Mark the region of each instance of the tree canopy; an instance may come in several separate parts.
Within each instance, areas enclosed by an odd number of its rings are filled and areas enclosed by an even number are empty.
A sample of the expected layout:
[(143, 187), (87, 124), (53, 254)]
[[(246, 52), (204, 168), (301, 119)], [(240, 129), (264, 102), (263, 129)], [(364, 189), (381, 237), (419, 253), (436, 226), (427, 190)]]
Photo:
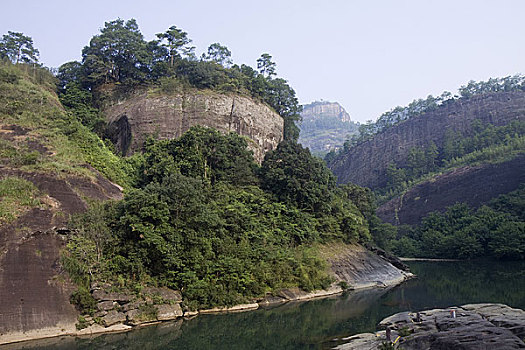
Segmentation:
[(15, 64), (20, 63), (38, 63), (39, 55), (39, 50), (33, 47), (33, 39), (19, 32), (8, 31), (8, 34), (3, 35), (2, 40), (0, 40), (0, 58), (5, 57)]

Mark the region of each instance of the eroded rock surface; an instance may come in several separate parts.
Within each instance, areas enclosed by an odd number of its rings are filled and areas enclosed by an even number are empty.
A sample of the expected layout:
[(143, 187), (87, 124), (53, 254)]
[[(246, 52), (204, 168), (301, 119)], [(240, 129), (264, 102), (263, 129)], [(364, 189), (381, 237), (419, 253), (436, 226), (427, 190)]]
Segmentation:
[(490, 123), (497, 126), (505, 125), (514, 120), (525, 120), (525, 92), (506, 92), (475, 96), (467, 100), (461, 99), (452, 103), (444, 105), (433, 111), (428, 112), (392, 127), (357, 146), (351, 148), (349, 152), (345, 152), (332, 161), (329, 165), (337, 177), (340, 184), (350, 182), (373, 189), (384, 186), (386, 182), (385, 174), (389, 163), (393, 162), (400, 166), (404, 166), (407, 162), (408, 155), (412, 147), (425, 147), (432, 141), (439, 147), (443, 147), (446, 131), (451, 130), (467, 136), (472, 133), (472, 122), (477, 119), (485, 124)]
[(411, 188), (404, 193), (381, 205), (377, 210), (377, 214), (383, 221), (394, 224), (407, 224), (411, 225), (419, 223), (422, 218), (434, 211), (442, 210), (459, 202), (463, 202), (474, 208), (478, 207), (501, 194), (510, 192), (518, 188), (520, 184), (525, 182), (525, 155), (521, 155), (509, 161), (497, 164), (487, 164), (475, 166), (465, 166), (435, 177)]
[(104, 109), (104, 113), (108, 122), (108, 134), (122, 154), (130, 154), (140, 149), (148, 136), (153, 136), (163, 139), (177, 138), (193, 126), (198, 125), (214, 128), (224, 133), (235, 132), (250, 139), (249, 148), (253, 150), (255, 159), (260, 163), (266, 152), (275, 149), (283, 137), (284, 121), (278, 114), (265, 104), (243, 96), (220, 94), (215, 92), (194, 90), (169, 94), (160, 94), (136, 93), (123, 100), (107, 105)]
[[(525, 334), (525, 311), (500, 304), (470, 304), (459, 307), (421, 311), (418, 320), (417, 313), (407, 312), (399, 313), (389, 317), (380, 322), (379, 327), (384, 329), (388, 327), (391, 331), (391, 340), (399, 347), (407, 350), (426, 349), (462, 349), (466, 350), (475, 349), (521, 349), (525, 348), (524, 338)], [(386, 331), (374, 333), (361, 334), (348, 338), (348, 343), (335, 348), (340, 350), (361, 349), (370, 349), (377, 348), (386, 341)]]

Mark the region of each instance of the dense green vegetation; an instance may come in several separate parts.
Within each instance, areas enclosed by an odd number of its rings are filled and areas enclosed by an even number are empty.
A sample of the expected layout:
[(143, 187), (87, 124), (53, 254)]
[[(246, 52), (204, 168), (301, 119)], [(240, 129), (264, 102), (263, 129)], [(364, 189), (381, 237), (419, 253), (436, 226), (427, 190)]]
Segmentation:
[(265, 102), (285, 119), (285, 139), (298, 139), (298, 130), (294, 123), (299, 119), (300, 107), (294, 91), (284, 79), (275, 77), (275, 64), (272, 60), (272, 56), (266, 53), (257, 60), (258, 71), (246, 65), (232, 64), (230, 51), (218, 43), (211, 44), (206, 52), (198, 59), (195, 54), (195, 47), (190, 46), (191, 40), (185, 32), (175, 26), (170, 27), (166, 32), (157, 34), (157, 40), (146, 41), (141, 33), (135, 20), (131, 19), (127, 21), (119, 19), (106, 23), (98, 35), (94, 36), (82, 52), (82, 62), (67, 62), (58, 69), (59, 86), (64, 105), (80, 111), (82, 123), (96, 129), (99, 122), (96, 111), (93, 107), (102, 96), (102, 87), (117, 86), (122, 90), (126, 87), (132, 89), (142, 86), (160, 85), (209, 89), (227, 93), (232, 92), (251, 96)]
[(285, 287), (298, 286), (306, 290), (327, 287), (331, 281), (324, 262), (318, 255), (315, 246), (328, 241), (361, 242), (370, 240), (366, 220), (348, 197), (352, 194), (336, 188), (333, 176), (321, 161), (311, 156), (308, 150), (293, 142), (284, 141), (275, 151), (268, 153), (261, 167), (255, 163), (244, 139), (236, 134), (223, 135), (213, 129), (194, 127), (179, 139), (147, 142), (137, 188), (129, 192), (121, 203), (108, 203), (102, 208), (97, 206), (74, 222), (77, 232), (70, 240), (64, 264), (80, 284), (86, 286), (95, 279), (110, 281), (130, 288), (145, 284), (165, 285), (182, 291), (186, 305), (192, 308), (232, 304)]
[[(91, 165), (127, 189), (124, 201), (92, 204), (88, 212), (73, 218), (70, 225), (74, 228), (62, 257), (63, 265), (79, 288), (71, 298), (84, 312), (94, 312), (94, 300), (89, 295), (91, 282), (110, 282), (114, 288), (134, 291), (145, 285), (162, 285), (182, 290), (186, 307), (194, 308), (238, 303), (285, 287), (298, 286), (305, 290), (326, 288), (331, 282), (325, 261), (318, 254), (318, 246), (327, 242), (368, 242), (370, 238), (367, 220), (352, 201), (356, 189), (338, 189), (333, 176), (322, 162), (296, 143), (297, 131), (294, 124), (299, 108), (293, 91), (283, 79), (275, 78), (275, 65), (267, 53), (258, 60), (259, 73), (247, 66), (230, 67), (229, 50), (215, 43), (199, 61), (192, 56), (187, 35), (174, 27), (159, 36), (159, 41), (145, 43), (134, 21), (117, 20), (108, 23), (83, 51), (83, 61), (66, 63), (58, 71), (57, 78), (35, 62), (31, 65), (17, 63), (9, 54), (0, 66), (1, 115), (3, 126), (10, 125), (27, 137), (2, 139), (0, 156), (8, 165), (29, 173), (41, 172), (55, 176), (94, 176), (85, 163)], [(157, 84), (162, 90), (180, 84), (198, 88), (230, 89), (221, 84), (227, 78), (238, 86), (233, 91), (244, 93), (242, 89), (268, 103), (285, 118), (287, 136), (277, 149), (267, 154), (262, 166), (256, 164), (244, 138), (234, 134), (224, 135), (212, 129), (197, 127), (175, 140), (147, 140), (144, 154), (127, 159), (112, 154), (112, 146), (100, 138), (104, 136), (104, 123), (97, 108), (103, 90), (110, 86), (124, 86), (127, 90), (139, 84)], [(26, 197), (33, 198), (34, 190), (20, 183), (20, 191), (11, 191), (21, 206), (29, 207), (38, 203), (26, 203)], [(57, 86), (61, 102), (54, 93)]]
[(129, 186), (131, 177), (128, 172), (132, 171), (131, 160), (125, 160), (113, 154), (110, 148), (85, 126), (81, 122), (82, 115), (73, 110), (65, 111), (56, 97), (56, 79), (47, 68), (36, 65), (15, 64), (3, 59), (0, 63), (0, 122), (3, 127), (18, 129), (21, 137), (0, 137), (0, 158), (6, 166), (15, 167), (25, 171), (35, 172), (52, 173), (58, 176), (73, 175), (93, 177), (93, 173), (85, 167), (86, 163), (92, 165), (111, 180), (124, 186)]
[(430, 95), (425, 99), (420, 99), (412, 101), (408, 106), (402, 107), (398, 106), (390, 111), (384, 113), (378, 118), (376, 122), (369, 121), (359, 126), (359, 133), (355, 135), (344, 144), (346, 149), (370, 139), (376, 134), (380, 133), (406, 120), (417, 117), (424, 117), (424, 113), (437, 109), (438, 107), (452, 103), (461, 99), (468, 99), (478, 95), (490, 93), (516, 91), (525, 91), (525, 77), (521, 75), (515, 75), (502, 78), (492, 78), (487, 81), (476, 82), (471, 80), (467, 85), (461, 86), (458, 90), (459, 95), (454, 95), (447, 91), (443, 92), (440, 96), (436, 97)]
[(519, 189), (506, 195), (502, 195), (493, 200), (487, 205), (474, 210), (465, 204), (457, 204), (448, 208), (444, 213), (435, 212), (430, 214), (422, 220), (421, 224), (416, 227), (403, 226), (398, 229), (397, 236), (385, 244), (396, 254), (400, 256), (442, 258), (452, 258), (469, 259), (484, 256), (489, 256), (500, 259), (525, 259), (525, 185), (522, 185)]
[(460, 166), (469, 165), (475, 165), (481, 163), (496, 163), (506, 161), (525, 151), (525, 122), (517, 120), (503, 126), (495, 126), (491, 124), (482, 124), (478, 119), (471, 124), (472, 131), (470, 135), (464, 135), (447, 130), (442, 147), (438, 148), (432, 141), (426, 148), (411, 148), (405, 162), (401, 164), (390, 163), (386, 171), (386, 186), (376, 190), (379, 202), (383, 202), (401, 193), (415, 184), (428, 179), (436, 175)]

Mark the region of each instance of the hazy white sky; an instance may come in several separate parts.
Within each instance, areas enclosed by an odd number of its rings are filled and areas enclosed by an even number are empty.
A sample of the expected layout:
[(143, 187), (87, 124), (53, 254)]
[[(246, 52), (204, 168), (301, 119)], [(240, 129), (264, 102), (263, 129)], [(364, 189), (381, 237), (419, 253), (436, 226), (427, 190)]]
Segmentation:
[(135, 18), (148, 41), (174, 24), (187, 32), (200, 55), (211, 43), (220, 42), (231, 50), (235, 62), (256, 66), (256, 59), (264, 52), (270, 53), (277, 64), (277, 75), (288, 80), (303, 104), (320, 99), (341, 102), (355, 121), (375, 120), (381, 113), (399, 105), (405, 105), (417, 98), (440, 94), (444, 90), (454, 91), (469, 80), (483, 80), (525, 72), (525, 0), (323, 0), (281, 0), (251, 1), (244, 0), (168, 1), (125, 1), (25, 0), (21, 1), (3, 1), (0, 17), (0, 35), (10, 30), (22, 32), (32, 37), (45, 65), (55, 67), (67, 61), (80, 59), (81, 50), (105, 23), (119, 17), (123, 19)]

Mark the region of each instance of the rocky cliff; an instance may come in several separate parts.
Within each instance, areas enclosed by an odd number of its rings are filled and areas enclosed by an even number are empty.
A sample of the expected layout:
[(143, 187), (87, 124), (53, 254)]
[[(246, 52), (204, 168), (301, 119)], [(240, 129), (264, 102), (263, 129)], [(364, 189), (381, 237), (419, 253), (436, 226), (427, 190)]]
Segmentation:
[(315, 102), (303, 106), (303, 110), (301, 114), (302, 120), (299, 125), (300, 131), (299, 143), (308, 148), (315, 153), (323, 153), (341, 147), (346, 139), (353, 133), (357, 131), (357, 125), (351, 121), (351, 117), (339, 103), (335, 102), (322, 101), (320, 102)]
[(304, 121), (309, 121), (326, 118), (335, 117), (343, 122), (351, 122), (351, 117), (346, 111), (339, 103), (335, 102), (322, 101), (320, 102), (315, 102), (303, 106), (303, 110), (301, 114)]
[(504, 92), (475, 96), (469, 99), (460, 99), (454, 102), (442, 105), (437, 109), (412, 118), (386, 130), (381, 133), (341, 154), (330, 162), (329, 166), (337, 176), (339, 184), (350, 182), (374, 189), (386, 185), (385, 171), (389, 163), (394, 162), (399, 166), (405, 165), (410, 148), (426, 146), (432, 141), (439, 147), (443, 145), (445, 134), (449, 129), (467, 136), (472, 132), (471, 126), (473, 121), (477, 119), (484, 123), (491, 123), (497, 126), (506, 124), (513, 120), (525, 120), (525, 92)]
[(407, 224), (411, 225), (418, 224), (422, 218), (430, 213), (453, 205), (458, 202), (466, 202), (470, 207), (476, 208), (501, 194), (510, 192), (518, 188), (521, 183), (525, 183), (525, 155), (521, 155), (511, 160), (497, 164), (487, 164), (461, 167), (414, 186), (404, 193), (381, 205), (377, 210), (377, 215), (386, 222), (394, 224)]
[(120, 199), (122, 195), (119, 188), (98, 174), (94, 169), (90, 168), (94, 176), (92, 180), (76, 176), (59, 177), (10, 169), (0, 168), (0, 178), (15, 176), (31, 182), (36, 186), (43, 196), (44, 200), (38, 208), (31, 209), (11, 223), (0, 227), (0, 344), (20, 340), (56, 335), (74, 331), (78, 313), (69, 301), (69, 297), (76, 288), (69, 280), (67, 275), (60, 266), (60, 253), (64, 248), (66, 241), (62, 228), (66, 223), (70, 215), (84, 211), (87, 207), (86, 200)]
[(109, 103), (103, 108), (108, 124), (108, 133), (111, 139), (122, 154), (129, 154), (141, 149), (144, 141), (149, 135), (164, 139), (179, 137), (191, 127), (197, 125), (212, 127), (224, 133), (235, 132), (250, 139), (249, 147), (254, 153), (256, 161), (261, 162), (266, 152), (274, 149), (283, 137), (284, 120), (267, 105), (239, 95), (222, 94), (210, 91), (196, 90), (188, 90), (169, 94), (163, 93), (137, 92), (121, 100), (115, 99), (113, 103)]

